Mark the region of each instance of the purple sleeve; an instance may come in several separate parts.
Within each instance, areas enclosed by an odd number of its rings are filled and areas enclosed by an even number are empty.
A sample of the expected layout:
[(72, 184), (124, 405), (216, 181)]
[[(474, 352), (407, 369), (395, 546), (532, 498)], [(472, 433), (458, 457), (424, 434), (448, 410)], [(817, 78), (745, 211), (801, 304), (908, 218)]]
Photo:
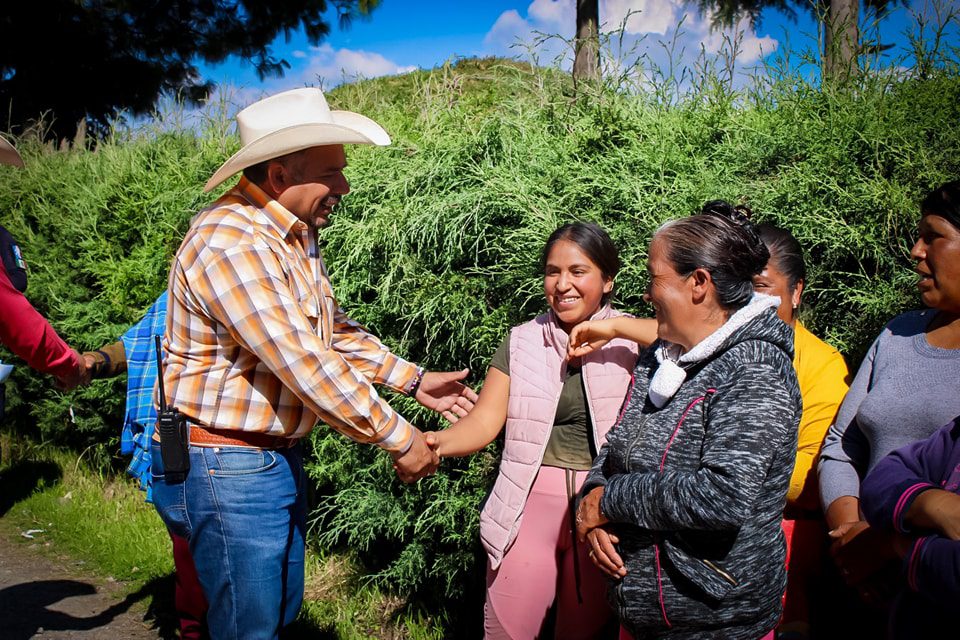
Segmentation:
[(917, 496), (928, 489), (940, 488), (940, 482), (946, 478), (958, 456), (957, 439), (960, 434), (960, 418), (934, 432), (929, 438), (915, 442), (893, 452), (880, 461), (873, 470), (864, 480), (861, 489), (861, 509), (871, 526), (888, 530), (893, 529), (902, 533), (911, 532), (904, 522), (904, 517)]
[(934, 535), (917, 538), (913, 543), (904, 561), (908, 586), (912, 590), (922, 594), (943, 606), (956, 607), (957, 599), (960, 594), (960, 541), (954, 541), (944, 537)]

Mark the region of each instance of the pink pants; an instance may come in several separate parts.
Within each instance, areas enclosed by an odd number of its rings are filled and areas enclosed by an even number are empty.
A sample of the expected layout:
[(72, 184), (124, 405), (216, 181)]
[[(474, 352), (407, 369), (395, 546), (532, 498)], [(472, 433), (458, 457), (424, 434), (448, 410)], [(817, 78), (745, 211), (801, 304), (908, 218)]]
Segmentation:
[[(487, 569), (487, 589), (484, 618), (485, 638), (493, 640), (524, 640), (538, 637), (553, 603), (557, 601), (555, 637), (576, 640), (596, 637), (611, 613), (605, 599), (606, 580), (588, 557), (589, 544), (574, 544), (571, 529), (570, 506), (565, 474), (565, 470), (552, 467), (541, 467), (526, 503), (517, 537), (497, 570)], [(578, 602), (574, 570), (575, 556), (579, 563), (582, 603)], [(586, 471), (576, 472), (576, 490), (582, 485)]]

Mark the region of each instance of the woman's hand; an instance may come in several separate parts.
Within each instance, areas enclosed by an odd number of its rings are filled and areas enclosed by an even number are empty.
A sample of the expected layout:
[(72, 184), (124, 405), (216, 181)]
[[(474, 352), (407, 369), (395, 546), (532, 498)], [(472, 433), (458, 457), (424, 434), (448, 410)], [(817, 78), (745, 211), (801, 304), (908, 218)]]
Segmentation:
[(580, 357), (598, 350), (614, 338), (620, 338), (633, 341), (642, 347), (647, 347), (657, 339), (657, 323), (655, 319), (649, 318), (636, 318), (625, 316), (620, 316), (601, 320), (591, 320), (580, 323), (571, 330), (568, 345), (568, 358)]
[(568, 343), (568, 359), (577, 358), (598, 350), (611, 340), (617, 337), (615, 326), (616, 317), (603, 320), (588, 320), (577, 325), (571, 330)]
[(576, 517), (577, 529), (577, 536), (579, 541), (584, 542), (588, 533), (592, 530), (609, 522), (600, 509), (600, 501), (603, 495), (604, 487), (600, 486), (593, 489), (585, 496), (581, 500), (578, 506)]
[(613, 534), (608, 532), (602, 528), (596, 528), (587, 533), (587, 541), (590, 545), (589, 557), (600, 570), (612, 578), (619, 579), (625, 576), (627, 572), (623, 562), (614, 545), (619, 543), (619, 538)]
[(831, 546), (831, 554), (845, 581), (850, 586), (855, 587), (877, 574), (888, 562), (896, 557), (890, 533), (872, 527), (864, 520), (843, 524), (828, 533), (834, 541)]
[(442, 437), (441, 436), (442, 432), (432, 431), (426, 431), (424, 434), (425, 441), (428, 447), (438, 454), (438, 456), (443, 457), (443, 456), (440, 450), (441, 448)]

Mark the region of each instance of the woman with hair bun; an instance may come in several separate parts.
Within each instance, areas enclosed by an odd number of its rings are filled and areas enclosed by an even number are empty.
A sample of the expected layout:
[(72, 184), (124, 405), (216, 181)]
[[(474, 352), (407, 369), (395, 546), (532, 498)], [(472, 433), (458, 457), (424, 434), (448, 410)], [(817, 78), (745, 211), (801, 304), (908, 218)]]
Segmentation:
[[(753, 292), (753, 278), (765, 268), (769, 255), (745, 209), (717, 200), (706, 204), (700, 214), (666, 223), (653, 235), (648, 258), (649, 283), (645, 298), (655, 308), (658, 338), (639, 358), (620, 422), (611, 430), (582, 489), (577, 517), (579, 537), (590, 542), (593, 561), (614, 580), (610, 595), (625, 632), (636, 638), (715, 638), (755, 640), (772, 632), (779, 619), (786, 576), (782, 511), (794, 463), (801, 400), (792, 361), (793, 333), (776, 315), (777, 298)], [(589, 323), (571, 333), (572, 355), (582, 355), (602, 345), (605, 338), (645, 336), (645, 330), (622, 318)]]

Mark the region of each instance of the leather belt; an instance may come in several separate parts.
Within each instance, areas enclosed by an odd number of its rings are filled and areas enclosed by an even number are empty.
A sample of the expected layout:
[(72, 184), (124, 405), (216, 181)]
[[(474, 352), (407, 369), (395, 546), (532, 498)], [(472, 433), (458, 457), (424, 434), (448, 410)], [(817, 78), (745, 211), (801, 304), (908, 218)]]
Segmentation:
[(189, 432), (190, 444), (201, 446), (232, 446), (251, 447), (263, 449), (283, 449), (295, 446), (300, 439), (254, 432), (235, 430), (205, 428), (191, 422)]

